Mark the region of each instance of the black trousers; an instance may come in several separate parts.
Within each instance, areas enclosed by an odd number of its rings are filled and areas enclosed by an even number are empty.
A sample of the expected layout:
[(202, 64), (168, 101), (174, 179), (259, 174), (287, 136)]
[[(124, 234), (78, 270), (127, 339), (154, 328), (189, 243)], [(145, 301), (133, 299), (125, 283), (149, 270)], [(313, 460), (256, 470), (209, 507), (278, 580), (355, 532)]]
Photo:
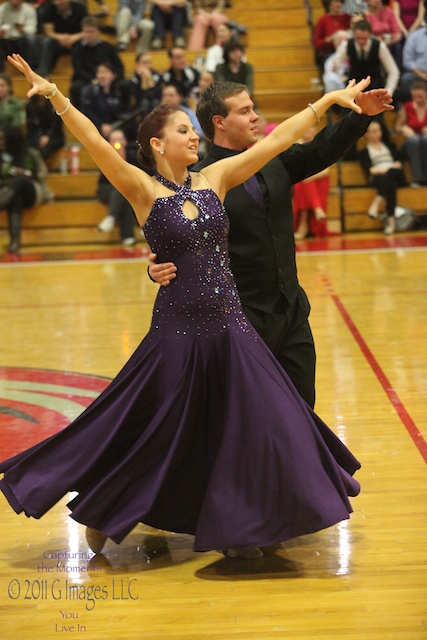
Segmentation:
[(310, 311), (310, 305), (304, 290), (300, 287), (295, 303), (291, 305), (285, 298), (281, 299), (272, 313), (268, 313), (243, 305), (243, 309), (248, 319), (275, 356), (288, 375), (303, 399), (313, 408), (315, 403), (315, 379), (316, 355), (313, 337), (308, 318)]
[(372, 185), (377, 189), (378, 194), (386, 199), (386, 206), (387, 216), (392, 217), (394, 214), (397, 201), (397, 188), (404, 186), (406, 182), (403, 170), (399, 168), (391, 168), (384, 174), (376, 175), (372, 176), (371, 181)]
[(137, 221), (133, 209), (127, 199), (114, 187), (109, 183), (103, 184), (98, 187), (97, 196), (101, 202), (108, 205), (108, 214), (114, 217), (117, 221), (120, 231), (120, 237), (122, 241), (128, 238), (134, 237), (134, 226)]

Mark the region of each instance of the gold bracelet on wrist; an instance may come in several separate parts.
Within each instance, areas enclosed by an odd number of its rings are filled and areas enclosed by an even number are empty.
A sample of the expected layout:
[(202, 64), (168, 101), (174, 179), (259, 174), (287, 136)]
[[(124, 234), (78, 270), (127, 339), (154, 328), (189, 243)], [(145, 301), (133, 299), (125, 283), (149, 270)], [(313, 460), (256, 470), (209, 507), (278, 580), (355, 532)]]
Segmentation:
[(51, 93), (46, 95), (45, 93), (44, 97), (49, 100), (56, 95), (57, 91), (57, 86), (55, 83), (51, 83), (53, 84), (53, 88)]

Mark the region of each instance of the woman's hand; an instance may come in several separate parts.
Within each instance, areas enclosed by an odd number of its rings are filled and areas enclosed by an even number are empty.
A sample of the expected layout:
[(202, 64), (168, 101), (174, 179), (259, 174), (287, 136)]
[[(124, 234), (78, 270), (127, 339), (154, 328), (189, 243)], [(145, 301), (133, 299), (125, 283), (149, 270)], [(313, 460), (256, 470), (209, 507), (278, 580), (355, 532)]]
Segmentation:
[(14, 54), (7, 56), (8, 61), (24, 75), (28, 82), (32, 85), (31, 89), (27, 92), (27, 97), (29, 98), (35, 94), (48, 95), (54, 90), (54, 84), (50, 82), (34, 72), (28, 63), (18, 54)]
[(362, 113), (362, 109), (355, 101), (356, 97), (368, 87), (371, 81), (370, 75), (369, 77), (363, 79), (358, 83), (353, 79), (349, 81), (346, 88), (341, 90), (333, 91), (329, 94), (334, 101), (334, 103), (346, 108), (350, 108), (360, 114)]

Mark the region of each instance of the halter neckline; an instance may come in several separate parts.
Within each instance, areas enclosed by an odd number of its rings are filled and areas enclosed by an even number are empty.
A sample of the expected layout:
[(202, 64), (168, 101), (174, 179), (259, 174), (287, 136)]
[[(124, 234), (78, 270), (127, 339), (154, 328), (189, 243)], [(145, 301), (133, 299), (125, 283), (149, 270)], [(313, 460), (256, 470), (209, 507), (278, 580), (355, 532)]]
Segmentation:
[(190, 188), (191, 184), (191, 177), (189, 172), (183, 184), (184, 185), (179, 185), (169, 180), (163, 176), (156, 172), (155, 176), (158, 181), (166, 187), (175, 192), (178, 192), (186, 188)]

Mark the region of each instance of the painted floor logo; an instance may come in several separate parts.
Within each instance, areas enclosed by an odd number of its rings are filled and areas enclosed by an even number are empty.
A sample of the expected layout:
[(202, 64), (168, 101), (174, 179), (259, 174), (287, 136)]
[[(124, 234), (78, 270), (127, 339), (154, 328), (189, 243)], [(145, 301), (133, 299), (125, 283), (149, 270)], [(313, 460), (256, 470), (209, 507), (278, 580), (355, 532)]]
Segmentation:
[(39, 442), (64, 428), (84, 410), (109, 384), (110, 380), (102, 377), (74, 373), (25, 368), (0, 368), (0, 460), (3, 460)]

